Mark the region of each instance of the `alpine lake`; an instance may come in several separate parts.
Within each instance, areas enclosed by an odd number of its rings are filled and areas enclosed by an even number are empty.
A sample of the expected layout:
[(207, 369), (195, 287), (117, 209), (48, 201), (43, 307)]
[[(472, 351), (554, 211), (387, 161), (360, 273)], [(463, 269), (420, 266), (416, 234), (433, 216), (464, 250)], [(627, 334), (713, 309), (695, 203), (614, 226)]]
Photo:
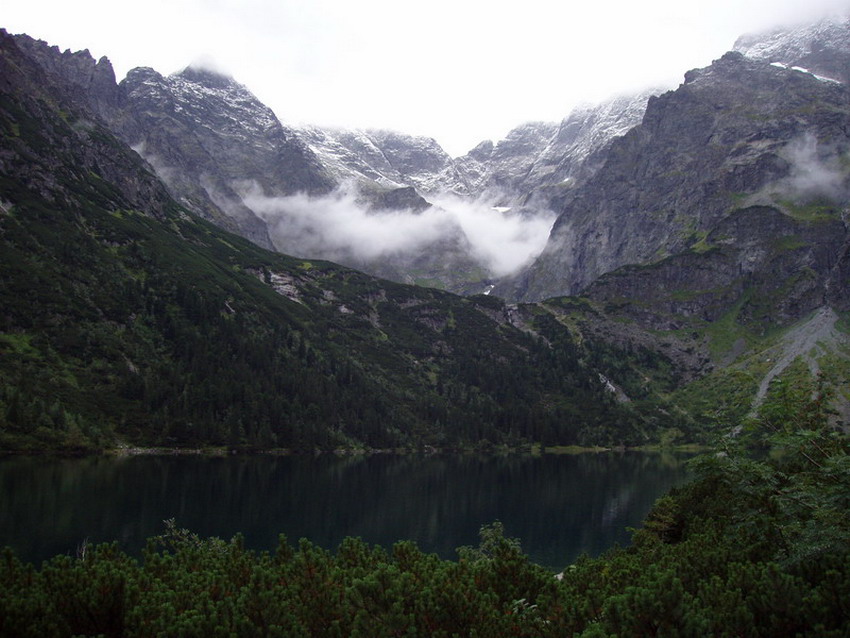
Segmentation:
[(582, 554), (594, 556), (617, 544), (629, 544), (629, 527), (638, 527), (656, 499), (688, 478), (685, 454), (623, 451), (532, 455), (420, 454), (222, 455), (142, 455), (69, 458), (16, 456), (0, 458), (0, 546), (11, 546), (21, 559), (37, 564), (57, 554), (76, 555), (82, 545), (118, 540), (120, 549), (138, 557), (147, 537), (164, 533), (166, 518), (203, 537), (214, 536), (228, 539), (240, 532), (250, 549), (274, 551), (282, 532), (293, 545), (302, 537), (333, 551), (346, 536), (360, 536), (365, 542), (390, 547), (398, 540), (414, 540), (422, 550), (455, 560), (457, 546), (477, 545), (480, 527), (501, 520), (508, 536), (518, 538), (530, 560), (558, 573)]

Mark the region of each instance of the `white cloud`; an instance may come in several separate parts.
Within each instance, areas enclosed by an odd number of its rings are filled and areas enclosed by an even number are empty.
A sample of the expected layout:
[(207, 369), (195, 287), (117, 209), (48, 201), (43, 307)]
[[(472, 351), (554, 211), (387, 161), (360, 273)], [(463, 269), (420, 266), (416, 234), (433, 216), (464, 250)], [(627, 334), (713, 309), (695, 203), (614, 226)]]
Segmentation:
[(556, 216), (553, 212), (546, 210), (534, 210), (521, 213), (510, 210), (497, 209), (493, 204), (498, 198), (491, 198), (468, 201), (449, 194), (435, 199), (436, 206), (446, 211), (464, 232), (475, 254), (491, 271), (496, 276), (503, 276), (515, 272), (538, 256), (544, 248)]
[(847, 188), (844, 175), (837, 157), (829, 148), (820, 147), (815, 136), (808, 134), (790, 142), (786, 148), (785, 155), (791, 165), (789, 177), (780, 185), (785, 189), (789, 190), (791, 195), (805, 200), (821, 197), (837, 202), (847, 196)]
[(443, 197), (433, 206), (421, 212), (406, 210), (373, 210), (359, 201), (354, 187), (342, 188), (330, 195), (317, 197), (300, 194), (284, 197), (266, 197), (255, 183), (247, 183), (238, 188), (245, 204), (266, 222), (273, 241), (282, 252), (310, 258), (322, 258), (345, 263), (351, 259), (368, 261), (395, 254), (426, 249), (439, 249), (440, 245), (468, 245), (474, 257), (496, 277), (514, 272), (537, 256), (543, 250), (555, 215), (545, 210), (522, 214), (495, 210), (489, 201), (467, 201), (452, 197)]

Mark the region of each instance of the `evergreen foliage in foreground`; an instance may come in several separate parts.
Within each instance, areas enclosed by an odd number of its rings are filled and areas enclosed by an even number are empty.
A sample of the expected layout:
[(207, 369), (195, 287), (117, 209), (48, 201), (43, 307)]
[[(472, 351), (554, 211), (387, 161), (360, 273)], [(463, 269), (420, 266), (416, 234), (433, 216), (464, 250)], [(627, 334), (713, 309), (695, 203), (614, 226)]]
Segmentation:
[[(479, 548), (460, 548), (458, 561), (442, 560), (402, 541), (388, 551), (349, 537), (333, 554), (303, 539), (295, 550), (282, 537), (276, 554), (248, 552), (240, 540), (202, 539), (169, 523), (167, 534), (150, 540), (140, 563), (109, 544), (48, 561), (39, 569), (21, 563), (9, 549), (0, 557), (0, 636), (104, 635), (109, 636), (454, 636), (846, 636), (850, 630), (850, 438), (826, 425), (824, 398), (805, 389), (779, 388), (772, 403), (748, 434), (725, 442), (725, 451), (698, 460), (696, 481), (659, 500), (628, 548), (612, 550), (598, 559), (582, 558), (566, 569), (561, 579), (528, 561), (516, 540), (505, 537), (500, 523), (483, 528)], [(750, 444), (770, 445), (770, 454), (757, 461), (745, 452)]]

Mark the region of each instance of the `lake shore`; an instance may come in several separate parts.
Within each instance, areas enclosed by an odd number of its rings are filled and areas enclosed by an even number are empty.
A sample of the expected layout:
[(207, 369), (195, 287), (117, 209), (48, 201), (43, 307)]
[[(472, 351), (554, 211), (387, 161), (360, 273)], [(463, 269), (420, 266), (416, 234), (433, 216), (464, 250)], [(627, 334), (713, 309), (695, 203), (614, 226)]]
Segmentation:
[(658, 445), (658, 444), (631, 447), (623, 446), (603, 447), (599, 446), (587, 447), (574, 445), (560, 446), (544, 446), (535, 444), (519, 447), (497, 446), (453, 448), (440, 448), (428, 446), (419, 448), (337, 448), (329, 450), (317, 449), (307, 450), (303, 449), (275, 448), (262, 449), (246, 447), (232, 448), (220, 446), (216, 447), (181, 447), (124, 445), (99, 449), (86, 449), (0, 450), (0, 456), (50, 456), (69, 457), (102, 456), (121, 457), (144, 456), (192, 456), (223, 457), (235, 455), (257, 456), (262, 455), (282, 456), (299, 455), (323, 455), (328, 454), (340, 456), (425, 454), (434, 454), (553, 455), (595, 454), (617, 452), (684, 453), (695, 454), (708, 451), (711, 447), (701, 444)]
[(159, 455), (191, 455), (214, 456), (245, 455), (315, 455), (330, 454), (342, 456), (389, 454), (476, 454), (480, 453), (495, 454), (524, 454), (537, 455), (542, 454), (563, 455), (620, 452), (650, 452), (654, 453), (667, 452), (697, 453), (707, 451), (709, 447), (698, 444), (684, 444), (673, 446), (651, 445), (633, 447), (617, 446), (613, 447), (547, 446), (534, 445), (517, 448), (502, 446), (494, 446), (486, 449), (478, 448), (438, 448), (434, 447), (412, 448), (338, 448), (331, 450), (300, 450), (285, 448), (272, 448), (268, 449), (213, 447), (183, 448), (129, 446), (106, 449), (99, 453), (112, 456)]

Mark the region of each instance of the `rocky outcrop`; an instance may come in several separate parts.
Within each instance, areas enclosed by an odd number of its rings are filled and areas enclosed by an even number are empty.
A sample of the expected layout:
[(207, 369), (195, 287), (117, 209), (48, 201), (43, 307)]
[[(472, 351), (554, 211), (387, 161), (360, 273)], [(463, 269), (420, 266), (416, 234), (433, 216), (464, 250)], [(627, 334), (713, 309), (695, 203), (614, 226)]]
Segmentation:
[[(82, 98), (82, 87), (99, 83), (96, 77), (112, 74), (108, 62), (95, 62), (88, 53), (62, 55), (71, 61), (71, 79), (67, 80), (34, 60), (29, 47), (47, 47), (42, 43), (25, 37), (23, 47), (19, 36), (12, 36), (0, 28), (0, 91), (3, 95), (2, 111), (4, 119), (13, 123), (2, 137), (0, 148), (0, 171), (8, 180), (0, 197), (7, 209), (11, 190), (28, 189), (53, 205), (63, 208), (90, 201), (92, 195), (80, 193), (72, 184), (84, 178), (98, 186), (98, 204), (108, 210), (117, 211), (132, 209), (163, 219), (175, 205), (160, 181), (137, 155), (116, 141), (101, 118)], [(52, 111), (53, 104), (71, 105), (75, 112), (57, 121)]]
[(17, 46), (49, 74), (61, 80), (68, 90), (73, 100), (77, 105), (92, 110), (106, 121), (110, 121), (122, 103), (121, 93), (116, 82), (114, 70), (108, 58), (102, 57), (96, 61), (88, 50), (73, 52), (67, 50), (63, 52), (57, 47), (25, 35), (13, 36)]

